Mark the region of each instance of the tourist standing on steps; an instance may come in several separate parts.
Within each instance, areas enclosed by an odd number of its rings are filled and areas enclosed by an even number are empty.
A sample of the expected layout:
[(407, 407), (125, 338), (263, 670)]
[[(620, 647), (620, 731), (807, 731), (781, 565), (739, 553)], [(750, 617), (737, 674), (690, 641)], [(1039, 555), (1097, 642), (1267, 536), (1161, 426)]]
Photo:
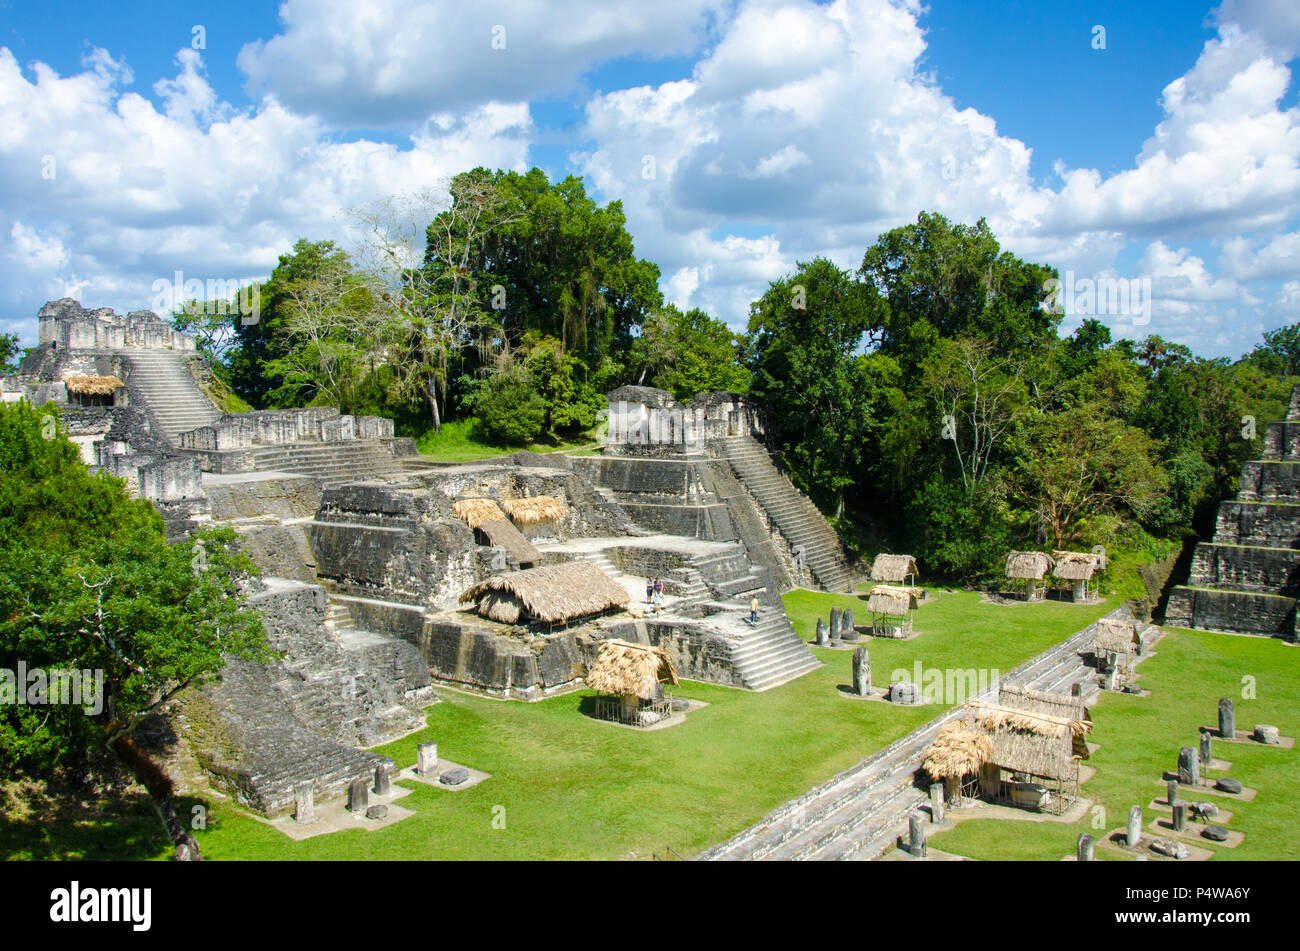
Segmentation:
[(656, 577), (653, 587), (655, 604), (661, 606), (663, 602), (663, 597), (664, 587), (662, 579)]
[(752, 595), (750, 603), (750, 623), (754, 625), (758, 624), (758, 613), (759, 603), (756, 595)]
[(647, 578), (646, 587), (646, 603), (650, 605), (653, 601), (653, 597), (655, 589), (655, 579), (651, 578)]

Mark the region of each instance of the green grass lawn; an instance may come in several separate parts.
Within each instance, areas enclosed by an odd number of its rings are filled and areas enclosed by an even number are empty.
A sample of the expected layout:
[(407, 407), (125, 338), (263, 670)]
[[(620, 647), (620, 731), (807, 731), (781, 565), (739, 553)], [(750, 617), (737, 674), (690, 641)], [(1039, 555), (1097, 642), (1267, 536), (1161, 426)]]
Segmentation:
[(430, 430), (417, 438), (416, 443), (419, 455), (441, 462), (465, 462), (492, 458), (523, 450), (528, 450), (540, 453), (567, 451), (581, 452), (594, 450), (601, 444), (589, 435), (573, 441), (545, 440), (510, 446), (484, 442), (476, 437), (472, 420), (459, 420), (445, 423), (438, 432)]
[[(443, 702), (430, 709), (425, 731), (379, 749), (403, 766), (414, 763), (416, 743), (436, 739), (441, 756), (490, 772), (493, 778), (465, 792), (448, 792), (409, 782), (415, 791), (400, 802), (418, 814), (383, 830), (338, 833), (297, 843), (220, 800), (212, 803), (208, 829), (199, 836), (205, 855), (218, 859), (480, 858), (484, 859), (645, 858), (670, 846), (688, 856), (744, 828), (778, 805), (808, 790), (939, 713), (938, 707), (906, 708), (845, 699), (836, 688), (850, 681), (851, 651), (817, 650), (825, 666), (786, 685), (758, 694), (687, 681), (675, 693), (710, 703), (678, 727), (643, 733), (592, 720), (578, 712), (585, 691), (530, 704), (497, 701), (444, 691)], [(976, 593), (946, 593), (917, 612), (917, 628), (925, 633), (910, 642), (872, 642), (874, 681), (882, 686), (895, 666), (986, 666), (1009, 670), (1107, 611), (1107, 606), (1080, 607), (1056, 603), (1010, 607), (980, 604)], [(837, 603), (863, 605), (861, 599), (799, 591), (786, 598), (797, 629), (810, 634), (817, 613)], [(493, 826), (503, 816), (505, 829)]]
[[(1296, 736), (1300, 728), (1300, 649), (1269, 639), (1170, 629), (1139, 669), (1139, 684), (1153, 692), (1147, 698), (1107, 693), (1092, 711), (1095, 726), (1091, 739), (1102, 746), (1088, 763), (1098, 769), (1096, 775), (1081, 787), (1081, 794), (1106, 810), (1096, 829), (1092, 812), (1074, 824), (974, 820), (961, 823), (951, 831), (933, 836), (935, 848), (983, 859), (1056, 859), (1074, 853), (1077, 836), (1084, 831), (1099, 836), (1125, 824), (1132, 804), (1144, 807), (1144, 826), (1154, 817), (1148, 803), (1164, 796), (1161, 774), (1175, 769), (1179, 747), (1197, 746), (1200, 726), (1216, 726), (1218, 698), (1234, 697), (1238, 729), (1251, 730), (1256, 723), (1276, 724), (1284, 736)], [(1202, 797), (1234, 812), (1226, 827), (1246, 833), (1244, 842), (1234, 850), (1207, 844), (1219, 860), (1292, 860), (1300, 858), (1300, 829), (1295, 816), (1293, 793), (1300, 778), (1300, 751), (1215, 742), (1213, 756), (1233, 763), (1227, 774), (1260, 791), (1252, 802), (1237, 802), (1209, 795)], [(1253, 677), (1254, 699), (1243, 698), (1243, 688), (1251, 683)], [(1098, 859), (1123, 857), (1098, 847)]]

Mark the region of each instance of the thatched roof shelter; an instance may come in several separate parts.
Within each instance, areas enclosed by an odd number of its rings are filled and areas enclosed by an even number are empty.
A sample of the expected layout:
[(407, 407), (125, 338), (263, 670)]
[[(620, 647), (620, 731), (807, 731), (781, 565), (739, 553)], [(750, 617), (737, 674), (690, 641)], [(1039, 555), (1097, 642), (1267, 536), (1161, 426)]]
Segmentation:
[(550, 624), (567, 622), (628, 605), (629, 593), (591, 562), (579, 560), (492, 576), (470, 587), (460, 597), (460, 603), (475, 602), (478, 613), (503, 623), (516, 623), (523, 618)]
[(976, 724), (987, 732), (993, 746), (993, 754), (988, 761), (1004, 770), (1041, 778), (1063, 781), (1072, 780), (1077, 774), (1077, 764), (1075, 760), (1075, 739), (1086, 735), (1091, 730), (1092, 722), (1070, 720), (1063, 717), (1011, 708), (995, 704), (976, 703), (971, 705)]
[(868, 610), (873, 613), (895, 616), (902, 616), (915, 609), (918, 603), (915, 589), (890, 585), (878, 584), (871, 589), (868, 601)]
[(535, 566), (543, 560), (542, 554), (511, 522), (503, 518), (484, 522), (477, 526), (476, 530), (485, 536), (492, 547), (504, 548), (522, 566)]
[(994, 747), (987, 733), (967, 720), (955, 719), (945, 724), (939, 731), (926, 753), (921, 768), (935, 780), (950, 779), (959, 780), (968, 775), (975, 774), (994, 756)]
[(1007, 554), (1005, 570), (1006, 577), (1011, 579), (1032, 580), (1041, 580), (1053, 567), (1055, 563), (1052, 557), (1043, 552), (1031, 551), (1011, 551)]
[(1056, 563), (1052, 573), (1058, 579), (1073, 581), (1087, 581), (1098, 568), (1098, 556), (1092, 553), (1078, 552), (1057, 551), (1053, 553)]
[(505, 500), (500, 504), (505, 513), (516, 525), (531, 525), (547, 521), (557, 521), (567, 516), (570, 510), (564, 502), (549, 496), (538, 496), (533, 497)]
[(1072, 721), (1090, 721), (1090, 714), (1081, 698), (1062, 693), (1042, 691), (1019, 685), (1004, 684), (1000, 686), (998, 702), (1000, 706), (1038, 714), (1046, 714)]
[(66, 377), (63, 382), (68, 393), (78, 395), (101, 396), (111, 395), (115, 389), (125, 385), (117, 376), (102, 376), (78, 375)]
[(665, 648), (637, 644), (615, 639), (600, 642), (597, 657), (585, 677), (586, 686), (601, 693), (638, 697), (647, 700), (654, 699), (659, 683), (679, 684), (678, 675)]
[(466, 521), (472, 529), (479, 529), (485, 522), (506, 521), (506, 516), (495, 500), (484, 498), (462, 499), (453, 502), (453, 511), (456, 516)]
[(870, 580), (875, 582), (898, 583), (904, 582), (909, 575), (914, 577), (920, 574), (915, 558), (910, 555), (880, 554), (874, 559), (870, 574)]
[(976, 702), (971, 704), (978, 723), (992, 735), (1005, 730), (1034, 733), (1057, 738), (1067, 735), (1072, 737), (1085, 735), (1091, 731), (1092, 723), (1087, 720), (1075, 720), (1062, 716), (1046, 713), (1041, 713), (998, 704)]
[(1074, 759), (1073, 740), (1068, 730), (1058, 736), (1042, 733), (1006, 728), (990, 735), (994, 750), (990, 762), (1004, 770), (1025, 774), (1029, 776), (1061, 781), (1070, 781), (1077, 776), (1077, 765)]
[(1133, 621), (1125, 621), (1109, 618), (1102, 618), (1097, 623), (1093, 638), (1094, 651), (1107, 651), (1127, 655), (1136, 654), (1137, 624)]

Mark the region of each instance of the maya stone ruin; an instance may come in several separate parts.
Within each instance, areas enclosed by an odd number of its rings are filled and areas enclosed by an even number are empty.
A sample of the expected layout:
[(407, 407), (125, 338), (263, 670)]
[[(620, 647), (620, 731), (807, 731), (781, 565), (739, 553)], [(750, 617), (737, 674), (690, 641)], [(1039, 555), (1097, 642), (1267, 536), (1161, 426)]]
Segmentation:
[[(0, 386), (2, 398), (59, 406), (62, 430), (79, 446), (86, 464), (124, 478), (130, 492), (155, 504), (175, 541), (206, 525), (229, 525), (261, 572), (248, 583), (249, 606), (262, 614), (270, 644), (284, 659), (268, 665), (231, 661), (218, 682), (172, 706), (151, 737), (171, 773), (196, 788), (207, 782), (263, 816), (312, 815), (322, 802), (351, 795), (360, 809), (362, 786), (399, 765), (366, 750), (422, 728), (435, 683), (525, 702), (579, 687), (602, 642), (611, 639), (661, 649), (682, 677), (757, 691), (787, 682), (819, 665), (784, 613), (780, 595), (798, 585), (847, 592), (855, 581), (833, 528), (770, 460), (763, 409), (735, 393), (708, 393), (682, 405), (662, 390), (628, 386), (609, 394), (608, 439), (596, 455), (518, 453), (484, 462), (442, 465), (418, 458), (412, 440), (395, 436), (391, 420), (319, 408), (223, 414), (213, 402), (210, 371), (191, 339), (145, 311), (122, 316), (64, 298), (41, 308), (40, 344)], [(647, 578), (661, 578), (663, 597), (646, 603)], [(758, 623), (749, 623), (751, 597), (760, 603)]]

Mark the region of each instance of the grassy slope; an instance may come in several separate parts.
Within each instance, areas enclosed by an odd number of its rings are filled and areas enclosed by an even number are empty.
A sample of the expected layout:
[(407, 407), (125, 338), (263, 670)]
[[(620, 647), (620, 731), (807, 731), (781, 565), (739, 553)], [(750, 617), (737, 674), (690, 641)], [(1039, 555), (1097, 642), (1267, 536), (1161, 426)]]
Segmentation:
[[(588, 719), (577, 712), (583, 694), (571, 694), (532, 704), (509, 703), (443, 692), (444, 702), (430, 709), (427, 730), (379, 749), (405, 766), (414, 762), (416, 743), (435, 739), (443, 756), (493, 773), (491, 780), (458, 794), (418, 785), (400, 804), (418, 811), (415, 816), (379, 832), (345, 832), (296, 843), (221, 801), (214, 802), (208, 830), (199, 838), (211, 858), (643, 858), (667, 845), (689, 855), (745, 827), (774, 807), (816, 785), (935, 715), (937, 708), (899, 708), (842, 698), (836, 688), (850, 680), (850, 651), (816, 651), (827, 665), (785, 686), (758, 695), (689, 681), (675, 692), (712, 704), (690, 715), (686, 724), (662, 731), (638, 732)], [(1054, 603), (1010, 608), (979, 604), (975, 593), (946, 593), (916, 615), (921, 637), (909, 642), (872, 643), (874, 681), (883, 685), (894, 667), (983, 665), (1006, 670), (1066, 637), (1107, 609)], [(834, 603), (864, 605), (854, 597), (795, 592), (786, 599), (797, 629), (810, 636), (816, 615)], [(492, 827), (496, 806), (505, 808), (506, 829)]]
[(459, 420), (445, 423), (437, 433), (431, 429), (416, 439), (419, 454), (440, 462), (460, 462), (480, 460), (505, 455), (522, 450), (529, 450), (540, 453), (588, 450), (598, 445), (590, 438), (585, 437), (571, 442), (559, 441), (542, 441), (512, 446), (505, 446), (480, 441), (473, 433), (473, 420)]
[[(1106, 808), (1102, 833), (1126, 824), (1128, 809), (1136, 803), (1144, 808), (1144, 825), (1154, 816), (1147, 807), (1153, 798), (1163, 798), (1162, 772), (1174, 770), (1180, 746), (1197, 746), (1199, 726), (1217, 724), (1217, 701), (1222, 696), (1236, 699), (1238, 729), (1250, 730), (1257, 722), (1277, 725), (1284, 736), (1300, 736), (1300, 648), (1289, 647), (1276, 640), (1171, 629), (1139, 669), (1141, 685), (1153, 692), (1148, 698), (1109, 694), (1093, 709), (1094, 741), (1102, 746), (1090, 762), (1099, 772), (1081, 788), (1083, 795)], [(1218, 860), (1300, 859), (1300, 847), (1291, 795), (1300, 777), (1300, 750), (1269, 749), (1251, 745), (1215, 743), (1213, 756), (1233, 762), (1229, 775), (1260, 791), (1255, 801), (1236, 803), (1208, 795), (1204, 800), (1223, 804), (1234, 813), (1227, 827), (1245, 832), (1245, 841), (1236, 849), (1217, 848)], [(1055, 859), (1073, 853), (1079, 832), (1098, 834), (1090, 815), (1072, 826), (1049, 823), (1019, 823), (1012, 834), (1007, 823), (986, 820), (966, 822), (932, 840), (936, 848), (985, 859)], [(1242, 699), (1244, 677), (1255, 678), (1256, 699)], [(1099, 848), (1098, 858), (1114, 857)]]

